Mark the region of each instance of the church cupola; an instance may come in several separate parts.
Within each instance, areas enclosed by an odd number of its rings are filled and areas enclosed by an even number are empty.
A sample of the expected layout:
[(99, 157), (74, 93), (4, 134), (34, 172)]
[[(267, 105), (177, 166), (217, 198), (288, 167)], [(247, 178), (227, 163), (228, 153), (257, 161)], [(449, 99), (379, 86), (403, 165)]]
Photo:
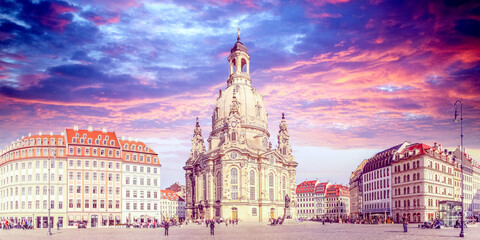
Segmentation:
[(233, 47), (232, 47), (230, 56), (226, 59), (229, 61), (229, 78), (227, 82), (227, 86), (234, 84), (246, 84), (251, 85), (251, 80), (249, 75), (250, 65), (249, 67), (250, 56), (247, 52), (247, 48), (240, 40), (240, 29), (238, 29), (237, 37), (237, 41)]
[(280, 128), (278, 136), (278, 149), (282, 155), (291, 155), (291, 149), (289, 145), (289, 135), (287, 130), (287, 126), (285, 118), (284, 113), (282, 113), (282, 119), (280, 124), (279, 127)]
[(198, 120), (198, 116), (196, 120), (196, 125), (194, 129), (194, 135), (193, 133), (192, 143), (191, 158), (195, 158), (201, 153), (205, 153), (204, 140), (202, 136), (202, 130), (200, 126)]

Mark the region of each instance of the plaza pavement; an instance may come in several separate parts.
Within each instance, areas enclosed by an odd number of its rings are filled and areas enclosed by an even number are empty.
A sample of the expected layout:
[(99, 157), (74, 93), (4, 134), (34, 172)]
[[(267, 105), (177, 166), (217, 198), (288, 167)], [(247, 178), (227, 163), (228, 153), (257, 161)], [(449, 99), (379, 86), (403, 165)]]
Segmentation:
[[(191, 240), (196, 239), (225, 239), (229, 240), (280, 239), (328, 239), (339, 240), (343, 239), (366, 240), (372, 240), (379, 239), (383, 240), (392, 239), (413, 240), (417, 239), (426, 240), (434, 239), (436, 240), (459, 239), (459, 229), (450, 228), (438, 229), (425, 229), (417, 228), (417, 224), (410, 224), (407, 234), (403, 232), (402, 224), (372, 225), (333, 224), (312, 222), (294, 223), (277, 226), (270, 226), (260, 223), (244, 223), (240, 222), (239, 225), (226, 227), (225, 224), (215, 228), (215, 236), (210, 236), (210, 229), (204, 226), (189, 224), (188, 226), (176, 227), (170, 227), (170, 236), (164, 236), (164, 229), (128, 229), (122, 228), (70, 229), (52, 230), (53, 236), (46, 236), (47, 230), (43, 229), (27, 230), (0, 230), (0, 240), (41, 240), (45, 239), (56, 240), (64, 239), (81, 240), (94, 240), (99, 239), (118, 240), (124, 240), (183, 239)], [(465, 230), (466, 235), (464, 239), (480, 239), (480, 227), (471, 226)]]

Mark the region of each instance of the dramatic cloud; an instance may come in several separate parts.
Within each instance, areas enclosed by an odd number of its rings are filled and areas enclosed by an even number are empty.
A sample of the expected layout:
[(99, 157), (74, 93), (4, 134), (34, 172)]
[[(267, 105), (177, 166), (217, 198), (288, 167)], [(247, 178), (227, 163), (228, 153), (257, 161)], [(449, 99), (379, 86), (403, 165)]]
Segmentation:
[[(453, 123), (453, 103), (460, 98), (463, 102), (465, 145), (476, 158), (480, 158), (480, 64), (480, 4), (474, 1), (351, 1), (347, 0), (295, 1), (268, 0), (262, 1), (237, 0), (191, 1), (185, 0), (157, 1), (113, 0), (49, 1), (6, 0), (0, 2), (0, 132), (0, 146), (31, 132), (59, 131), (74, 124), (82, 126), (106, 127), (122, 135), (144, 138), (159, 153), (168, 179), (161, 181), (166, 185), (175, 181), (183, 181), (182, 165), (188, 157), (190, 140), (195, 120), (198, 116), (206, 137), (209, 133), (213, 106), (218, 90), (226, 87), (228, 69), (227, 58), (240, 30), (241, 38), (251, 56), (250, 68), (253, 85), (262, 93), (269, 116), (269, 126), (274, 146), (282, 111), (286, 114), (294, 152), (300, 165), (298, 175), (300, 180), (317, 176), (347, 182), (350, 171), (362, 160), (375, 152), (406, 141), (432, 143), (437, 142), (454, 147), (459, 143), (459, 125)], [(344, 166), (340, 168), (334, 166), (335, 151)], [(313, 166), (317, 160), (324, 161), (320, 166)], [(331, 160), (315, 158), (323, 154)], [(332, 173), (321, 170), (331, 167)]]

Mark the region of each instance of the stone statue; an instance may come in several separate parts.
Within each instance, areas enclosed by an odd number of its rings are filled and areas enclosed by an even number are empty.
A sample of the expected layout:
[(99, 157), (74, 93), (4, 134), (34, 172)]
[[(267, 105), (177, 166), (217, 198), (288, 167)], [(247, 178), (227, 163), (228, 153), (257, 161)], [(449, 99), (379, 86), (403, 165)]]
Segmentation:
[(285, 197), (285, 208), (289, 208), (290, 199), (288, 195), (288, 193)]

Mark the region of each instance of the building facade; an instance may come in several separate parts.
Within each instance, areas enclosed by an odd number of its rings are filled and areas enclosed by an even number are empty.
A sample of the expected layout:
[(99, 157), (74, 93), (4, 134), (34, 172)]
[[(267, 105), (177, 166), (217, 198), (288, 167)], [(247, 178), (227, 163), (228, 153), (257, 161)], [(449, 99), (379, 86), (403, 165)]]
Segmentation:
[(181, 197), (175, 192), (171, 190), (161, 190), (161, 208), (162, 220), (169, 220), (184, 221), (185, 219), (185, 200)]
[(405, 218), (412, 222), (422, 222), (435, 219), (440, 217), (439, 210), (439, 201), (454, 201), (454, 182), (455, 170), (452, 156), (442, 149), (440, 145), (436, 145), (433, 147), (420, 143), (416, 143), (408, 146), (400, 153), (396, 157), (392, 164), (393, 174), (393, 213), (395, 222), (401, 222)]
[(384, 222), (392, 217), (392, 197), (391, 193), (392, 189), (392, 162), (397, 153), (410, 144), (411, 143), (405, 142), (378, 153), (368, 160), (364, 167), (362, 176), (363, 180), (363, 207), (363, 213), (365, 218), (370, 220)]
[(368, 160), (366, 159), (362, 161), (362, 162), (352, 174), (350, 178), (349, 184), (350, 198), (350, 208), (351, 218), (355, 220), (364, 218), (363, 217), (363, 177), (362, 179), (363, 173), (363, 169)]
[(160, 180), (160, 164), (158, 160), (158, 155), (150, 148), (145, 144), (137, 139), (121, 137), (119, 141), (122, 148), (122, 158), (123, 162), (122, 169), (122, 194), (123, 198), (122, 205), (122, 220), (130, 223), (135, 222), (139, 223), (150, 222), (154, 219), (158, 220), (162, 219), (161, 211)]
[[(30, 135), (17, 140), (1, 151), (0, 162), (0, 219), (7, 219), (13, 223), (20, 222), (23, 220), (32, 222), (35, 228), (44, 228), (48, 227), (47, 222), (64, 224), (67, 217), (67, 184), (66, 143), (64, 135), (53, 135), (53, 133), (46, 135), (40, 133), (37, 135)], [(51, 210), (50, 221), (48, 221), (48, 208), (50, 204)]]
[(297, 201), (297, 215), (299, 218), (308, 219), (314, 218), (316, 215), (316, 210), (317, 208), (316, 204), (315, 189), (319, 182), (315, 180), (313, 181), (305, 181), (298, 185), (296, 189)]
[[(100, 131), (95, 131), (90, 127), (84, 130), (75, 125), (73, 129), (67, 129), (59, 135), (45, 135), (41, 133), (19, 139), (1, 151), (0, 160), (0, 219), (7, 219), (14, 224), (23, 220), (31, 221), (36, 228), (47, 228), (48, 208), (52, 208), (50, 222), (54, 226), (58, 223), (61, 227), (74, 226), (81, 221), (92, 227), (111, 226), (122, 222), (122, 216), (123, 190), (126, 186), (122, 182), (122, 176), (129, 174), (124, 172), (122, 167), (137, 163), (130, 163), (122, 158), (123, 148), (114, 132), (108, 132), (105, 128)], [(143, 173), (156, 180), (157, 187), (150, 187), (152, 199), (156, 190), (158, 214), (160, 210), (160, 176), (158, 156), (149, 148), (149, 153), (145, 155), (145, 161), (139, 156), (138, 163), (145, 167), (150, 166), (157, 168), (157, 173)], [(139, 205), (145, 200), (140, 198), (136, 200)], [(130, 153), (131, 149), (125, 149), (125, 153)], [(153, 210), (153, 206), (151, 211), (144, 211), (150, 215)], [(134, 152), (142, 152), (141, 149)], [(144, 146), (142, 142), (138, 144)], [(148, 198), (148, 192), (145, 197)]]
[(298, 185), (296, 189), (297, 199), (297, 216), (304, 219), (320, 219), (324, 217), (326, 212), (326, 203), (325, 196), (327, 188), (332, 184), (328, 182), (320, 182), (316, 180), (311, 181), (305, 181)]
[(338, 221), (344, 221), (350, 217), (350, 200), (349, 187), (347, 186), (340, 185), (334, 184), (336, 185), (331, 185), (327, 188), (325, 196), (325, 213), (324, 217), (329, 220)]
[(281, 120), (277, 147), (273, 148), (269, 141), (269, 137), (267, 112), (261, 94), (251, 85), (250, 70), (250, 57), (239, 36), (227, 59), (229, 64), (229, 76), (227, 82), (227, 89), (219, 91), (212, 116), (212, 130), (208, 139), (208, 150), (205, 149), (201, 128), (197, 120), (193, 136), (191, 154), (184, 167), (186, 180), (186, 219), (210, 219), (214, 217), (228, 219), (239, 219), (249, 221), (267, 221), (271, 218), (282, 217), (285, 213), (285, 198), (287, 194), (292, 202), (286, 216), (296, 218), (296, 203), (295, 184), (297, 163), (292, 155), (286, 121), (283, 115)]
[(120, 190), (121, 186), (121, 150), (118, 141), (114, 132), (109, 132), (104, 128), (100, 131), (95, 131), (91, 128), (84, 130), (74, 126), (74, 129), (66, 129), (67, 155), (67, 167), (68, 175), (67, 179), (68, 217), (68, 225), (73, 227), (76, 222), (81, 221), (87, 223), (92, 227), (105, 226), (112, 225), (120, 223), (121, 215), (121, 194)]

